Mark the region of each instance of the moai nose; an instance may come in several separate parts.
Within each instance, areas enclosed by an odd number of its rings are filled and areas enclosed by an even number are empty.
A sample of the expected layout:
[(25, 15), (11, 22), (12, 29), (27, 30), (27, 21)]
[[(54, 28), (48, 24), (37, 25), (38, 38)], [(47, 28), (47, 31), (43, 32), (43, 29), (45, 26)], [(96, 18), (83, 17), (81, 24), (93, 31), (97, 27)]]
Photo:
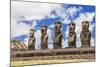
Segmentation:
[(70, 27), (70, 30), (72, 30), (72, 27)]
[(46, 30), (42, 29), (42, 33), (43, 32)]
[(57, 26), (54, 27), (57, 29)]

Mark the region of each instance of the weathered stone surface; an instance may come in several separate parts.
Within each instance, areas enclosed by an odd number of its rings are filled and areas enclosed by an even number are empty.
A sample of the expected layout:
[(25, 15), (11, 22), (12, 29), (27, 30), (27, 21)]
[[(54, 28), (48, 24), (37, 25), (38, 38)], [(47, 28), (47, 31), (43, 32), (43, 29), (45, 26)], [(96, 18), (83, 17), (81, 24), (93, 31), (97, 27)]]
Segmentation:
[(54, 32), (55, 30), (54, 36), (53, 45), (54, 49), (61, 48), (62, 48), (62, 34), (60, 30), (61, 28), (61, 22), (55, 22), (55, 27), (54, 25), (55, 29)]
[(82, 47), (90, 47), (91, 34), (89, 30), (89, 22), (87, 21), (83, 21), (82, 24), (82, 30), (80, 34), (81, 41)]
[(34, 50), (35, 48), (35, 39), (36, 41), (34, 34), (34, 29), (30, 29), (29, 37), (28, 44), (28, 49), (30, 50)]
[(73, 48), (59, 49), (51, 49), (37, 50), (33, 50), (19, 51), (12, 51), (11, 53), (11, 57), (26, 57), (39, 56), (49, 56), (60, 55), (64, 55), (73, 54), (71, 55), (78, 54), (86, 54), (91, 53), (89, 54), (95, 53), (95, 49), (96, 48), (92, 47), (87, 48), (89, 47), (85, 48)]
[(68, 38), (68, 47), (72, 48), (75, 47), (76, 47), (76, 38), (75, 27), (75, 23), (71, 22), (73, 23), (69, 23), (69, 27)]
[(47, 30), (47, 26), (46, 25), (42, 25), (41, 28), (41, 49), (45, 49), (48, 48), (48, 39)]

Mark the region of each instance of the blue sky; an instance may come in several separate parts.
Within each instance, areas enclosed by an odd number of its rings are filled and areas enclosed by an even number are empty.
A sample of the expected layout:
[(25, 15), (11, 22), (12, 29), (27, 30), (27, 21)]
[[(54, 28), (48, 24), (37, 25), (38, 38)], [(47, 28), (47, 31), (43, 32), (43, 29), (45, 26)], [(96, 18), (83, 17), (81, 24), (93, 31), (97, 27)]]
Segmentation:
[[(95, 35), (95, 6), (84, 5), (80, 5), (64, 4), (54, 4), (42, 3), (26, 2), (12, 2), (11, 5), (11, 40), (19, 40), (25, 42), (27, 45), (26, 41), (28, 40), (28, 36), (29, 30), (30, 28), (34, 28), (35, 30), (35, 34), (36, 32), (35, 36), (38, 38), (40, 38), (37, 36), (42, 34), (40, 34), (40, 29), (41, 25), (45, 24), (46, 25), (48, 26), (48, 32), (50, 47), (51, 48), (52, 41), (54, 29), (54, 23), (57, 21), (61, 21), (62, 25), (61, 29), (63, 36), (63, 48), (66, 47), (67, 39), (68, 24), (72, 21), (76, 24), (76, 30), (75, 30), (77, 34), (77, 43), (79, 44), (80, 42), (79, 43), (80, 38), (79, 36), (81, 29), (81, 22), (84, 20), (88, 20), (90, 25), (90, 28), (89, 28), (92, 34), (91, 40), (92, 46), (94, 45)], [(39, 46), (38, 44), (36, 48), (39, 48)], [(79, 47), (82, 45), (78, 45), (76, 45)], [(38, 40), (40, 39), (38, 39), (36, 39)]]

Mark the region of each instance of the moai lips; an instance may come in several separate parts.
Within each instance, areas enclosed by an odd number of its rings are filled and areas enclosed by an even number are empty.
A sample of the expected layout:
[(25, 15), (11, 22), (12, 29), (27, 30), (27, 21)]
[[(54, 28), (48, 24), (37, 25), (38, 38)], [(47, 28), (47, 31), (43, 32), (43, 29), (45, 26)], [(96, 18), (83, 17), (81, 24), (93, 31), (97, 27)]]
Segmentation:
[(69, 23), (69, 27), (68, 40), (68, 45), (71, 49), (72, 48), (76, 47), (76, 38), (75, 27), (75, 23)]
[(35, 49), (35, 38), (34, 33), (34, 29), (30, 29), (29, 37), (28, 44), (28, 49), (31, 50)]
[(48, 48), (48, 39), (47, 30), (47, 26), (46, 25), (42, 25), (41, 28), (41, 48), (44, 49)]
[(55, 28), (54, 26), (55, 30), (54, 36), (53, 45), (55, 49), (60, 48), (62, 48), (62, 35), (60, 30), (61, 28), (61, 22), (56, 22), (55, 24)]
[(82, 24), (82, 30), (80, 34), (82, 47), (90, 47), (91, 34), (89, 30), (89, 22), (87, 21), (83, 21)]

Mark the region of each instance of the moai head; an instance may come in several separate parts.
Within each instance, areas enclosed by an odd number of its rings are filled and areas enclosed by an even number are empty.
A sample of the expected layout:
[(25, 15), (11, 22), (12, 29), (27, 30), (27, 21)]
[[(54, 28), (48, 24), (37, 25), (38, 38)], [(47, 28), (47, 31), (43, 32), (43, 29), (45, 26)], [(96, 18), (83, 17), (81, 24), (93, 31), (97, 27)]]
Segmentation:
[(69, 33), (71, 33), (75, 32), (75, 23), (69, 23)]
[(61, 22), (55, 22), (55, 32), (59, 32), (61, 27)]
[(41, 31), (42, 35), (44, 32), (46, 35), (47, 30), (47, 26), (46, 25), (42, 25), (41, 27)]
[(83, 21), (82, 24), (82, 31), (87, 31), (89, 28), (89, 22), (87, 21)]
[(34, 29), (30, 29), (29, 37), (33, 37), (34, 35)]

